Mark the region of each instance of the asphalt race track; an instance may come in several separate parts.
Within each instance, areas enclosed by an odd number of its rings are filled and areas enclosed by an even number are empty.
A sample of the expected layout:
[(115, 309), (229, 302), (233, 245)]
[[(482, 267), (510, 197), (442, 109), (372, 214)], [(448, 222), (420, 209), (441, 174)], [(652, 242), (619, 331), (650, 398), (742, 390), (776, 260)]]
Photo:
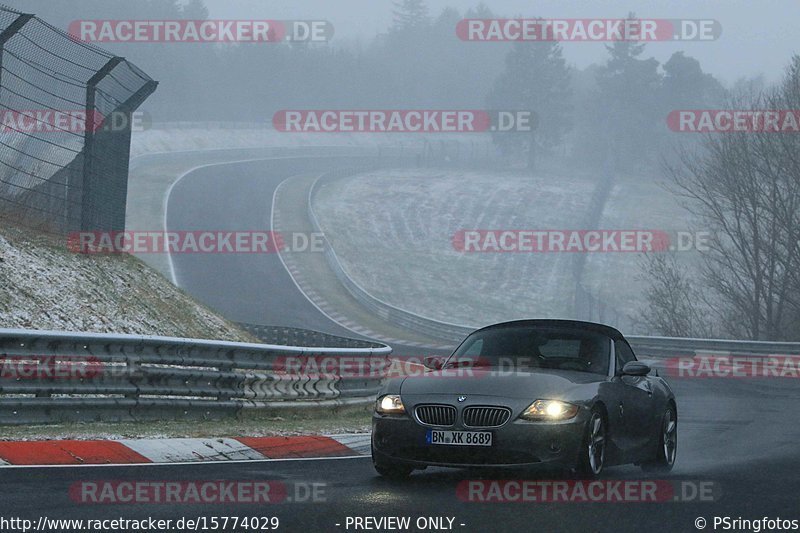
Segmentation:
[[(256, 324), (288, 326), (315, 330), (330, 334), (353, 337), (354, 333), (330, 320), (311, 304), (297, 288), (276, 253), (262, 254), (173, 254), (171, 258), (177, 284), (199, 299), (231, 320)], [(167, 207), (167, 227), (182, 230), (269, 231), (271, 227), (272, 198), (276, 187), (287, 178), (301, 173), (323, 169), (330, 166), (331, 158), (306, 158), (225, 164), (199, 168), (186, 175), (172, 188)]]
[[(230, 516), (278, 516), (283, 531), (345, 531), (346, 517), (365, 516), (440, 516), (454, 517), (455, 531), (695, 531), (695, 518), (702, 517), (710, 522), (715, 515), (759, 519), (763, 517), (791, 519), (800, 518), (800, 478), (798, 472), (800, 425), (797, 411), (799, 387), (794, 380), (673, 380), (679, 403), (679, 450), (676, 468), (669, 474), (644, 474), (635, 466), (608, 468), (604, 480), (658, 480), (712, 485), (714, 502), (628, 502), (606, 503), (569, 502), (551, 503), (527, 502), (498, 503), (461, 501), (455, 492), (460, 481), (479, 479), (569, 480), (564, 472), (540, 469), (524, 471), (478, 471), (431, 469), (415, 473), (408, 481), (393, 482), (377, 477), (368, 458), (276, 461), (264, 462), (155, 466), (3, 469), (2, 514), (37, 520), (43, 514), (48, 518), (141, 519), (149, 517), (167, 519)], [(269, 504), (223, 504), (77, 503), (69, 497), (70, 487), (78, 481), (123, 481), (278, 481), (290, 484), (323, 483), (320, 501), (288, 502)]]

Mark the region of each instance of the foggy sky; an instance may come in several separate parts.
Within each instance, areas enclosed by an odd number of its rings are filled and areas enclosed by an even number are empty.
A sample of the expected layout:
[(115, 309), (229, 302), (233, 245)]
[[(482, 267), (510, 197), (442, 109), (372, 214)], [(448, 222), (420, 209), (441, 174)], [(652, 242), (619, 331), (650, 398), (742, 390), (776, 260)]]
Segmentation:
[[(511, 17), (578, 18), (622, 18), (631, 10), (642, 18), (715, 19), (721, 23), (724, 32), (719, 40), (708, 42), (661, 42), (648, 44), (644, 56), (653, 57), (663, 63), (676, 51), (683, 50), (700, 61), (703, 68), (728, 84), (741, 77), (763, 74), (768, 81), (777, 81), (793, 52), (800, 54), (800, 0), (585, 0), (485, 0), (486, 5), (499, 15)], [(333, 23), (336, 33), (335, 41), (367, 39), (384, 30), (392, 23), (392, 0), (205, 0), (212, 18), (326, 19)], [(607, 57), (603, 43), (564, 43), (565, 58), (573, 65), (582, 68), (592, 63), (603, 63)], [(455, 7), (461, 12), (478, 4), (478, 0), (427, 0), (431, 14), (435, 16), (446, 6)], [(495, 46), (491, 43), (464, 43), (465, 48), (476, 46)]]

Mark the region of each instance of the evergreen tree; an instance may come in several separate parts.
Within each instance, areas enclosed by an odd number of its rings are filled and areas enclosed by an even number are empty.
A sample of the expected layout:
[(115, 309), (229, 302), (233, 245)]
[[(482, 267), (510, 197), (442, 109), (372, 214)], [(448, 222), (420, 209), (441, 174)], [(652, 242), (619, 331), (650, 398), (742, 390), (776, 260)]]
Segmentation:
[(528, 169), (534, 170), (538, 148), (549, 148), (559, 145), (570, 126), (570, 85), (571, 73), (563, 57), (561, 44), (554, 41), (531, 42), (516, 42), (506, 57), (505, 69), (497, 79), (487, 98), (488, 106), (493, 109), (506, 110), (531, 110), (536, 117), (531, 133), (511, 132), (494, 135), (496, 144), (504, 151), (511, 153), (526, 152)]
[[(656, 140), (664, 128), (664, 117), (660, 115), (661, 107), (658, 100), (662, 77), (659, 71), (659, 62), (653, 58), (640, 59), (646, 44), (633, 41), (617, 41), (606, 47), (610, 55), (606, 65), (599, 70), (597, 81), (599, 90), (598, 103), (601, 107), (601, 119), (596, 126), (603, 129), (594, 133), (603, 136), (607, 139), (606, 150), (606, 159), (618, 169), (623, 163), (636, 162), (653, 155), (653, 150), (658, 144)], [(635, 19), (634, 15), (630, 14), (628, 19)]]
[(393, 3), (395, 8), (393, 11), (393, 29), (396, 31), (417, 30), (426, 27), (430, 22), (428, 9), (424, 0), (401, 0)]

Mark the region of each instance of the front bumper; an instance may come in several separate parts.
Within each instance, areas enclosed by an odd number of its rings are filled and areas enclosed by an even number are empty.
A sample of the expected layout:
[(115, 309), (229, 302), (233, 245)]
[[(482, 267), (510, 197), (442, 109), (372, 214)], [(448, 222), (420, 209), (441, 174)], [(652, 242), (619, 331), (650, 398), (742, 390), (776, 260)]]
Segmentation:
[[(430, 466), (470, 467), (479, 466), (520, 466), (553, 463), (569, 467), (575, 466), (589, 414), (582, 408), (576, 417), (570, 420), (557, 422), (530, 422), (513, 419), (499, 428), (483, 429), (459, 427), (434, 428), (420, 424), (409, 416), (385, 416), (374, 413), (372, 423), (372, 448), (375, 459), (386, 464), (403, 464), (417, 467)], [(432, 429), (442, 429), (460, 431), (490, 431), (493, 435), (492, 447), (427, 444), (427, 432)]]

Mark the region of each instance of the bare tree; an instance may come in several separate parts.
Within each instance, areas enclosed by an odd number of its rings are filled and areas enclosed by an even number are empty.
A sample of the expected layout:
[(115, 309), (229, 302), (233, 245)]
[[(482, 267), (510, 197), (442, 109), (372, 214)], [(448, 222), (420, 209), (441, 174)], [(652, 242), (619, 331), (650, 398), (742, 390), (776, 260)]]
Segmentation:
[[(800, 316), (800, 248), (800, 138), (797, 134), (759, 131), (708, 135), (699, 150), (682, 150), (677, 163), (665, 164), (671, 180), (672, 190), (682, 197), (685, 206), (711, 236), (708, 250), (703, 253), (700, 275), (704, 283), (719, 302), (716, 317), (727, 334), (737, 337), (764, 340), (788, 340), (800, 337), (797, 320)], [(764, 93), (738, 95), (730, 100), (728, 107), (732, 109), (777, 110), (800, 110), (800, 57), (794, 57), (782, 84)], [(654, 273), (661, 276), (654, 288), (668, 281), (672, 272), (668, 270)], [(656, 297), (656, 288), (650, 291)]]
[(643, 273), (641, 278), (651, 282), (645, 295), (645, 306), (639, 320), (648, 330), (657, 332), (662, 335), (677, 337), (713, 337), (713, 329), (706, 316), (707, 303), (701, 287), (692, 278), (689, 268), (681, 264), (673, 253), (651, 253), (644, 256), (641, 268)]

